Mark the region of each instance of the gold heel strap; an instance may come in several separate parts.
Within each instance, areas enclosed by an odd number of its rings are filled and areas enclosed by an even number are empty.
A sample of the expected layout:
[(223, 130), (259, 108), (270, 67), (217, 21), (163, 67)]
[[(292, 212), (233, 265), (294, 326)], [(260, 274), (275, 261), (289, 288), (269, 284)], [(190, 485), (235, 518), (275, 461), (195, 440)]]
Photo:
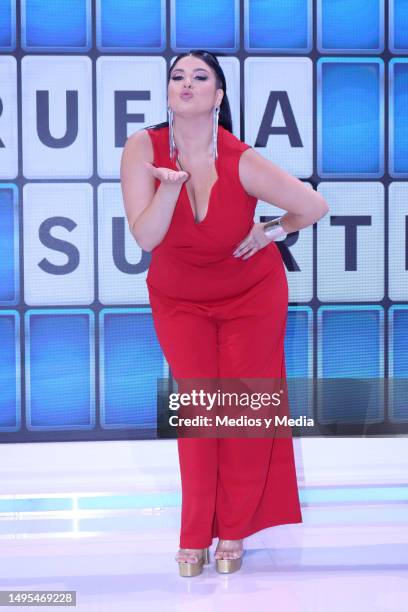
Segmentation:
[(209, 562), (209, 550), (207, 547), (204, 551), (203, 555), (200, 555), (197, 562), (179, 561), (179, 570), (180, 576), (189, 577), (197, 576), (202, 572), (204, 564)]
[(240, 569), (242, 565), (242, 560), (243, 554), (239, 558), (233, 559), (216, 559), (216, 570), (220, 573), (231, 573)]
[(208, 564), (209, 562), (209, 549), (208, 547), (203, 549), (203, 553), (201, 554), (198, 552), (188, 552), (192, 549), (182, 549), (187, 552), (187, 556), (190, 557), (194, 557), (194, 561), (183, 560), (178, 558), (178, 556), (180, 552), (176, 555), (175, 560), (180, 563), (188, 563), (195, 564), (203, 562), (204, 564)]

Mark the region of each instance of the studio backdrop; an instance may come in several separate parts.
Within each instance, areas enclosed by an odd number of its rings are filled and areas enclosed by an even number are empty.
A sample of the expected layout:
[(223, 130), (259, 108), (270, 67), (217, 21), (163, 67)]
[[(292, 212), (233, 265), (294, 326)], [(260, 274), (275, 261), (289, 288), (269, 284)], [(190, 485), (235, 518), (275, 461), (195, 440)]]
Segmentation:
[[(172, 60), (180, 52), (203, 48), (217, 54), (226, 77), (235, 135), (325, 197), (331, 210), (320, 222), (277, 242), (287, 271), (290, 301), (285, 346), (288, 379), (359, 379), (374, 382), (353, 402), (350, 388), (342, 400), (293, 390), (291, 416), (307, 415), (330, 433), (338, 426), (351, 433), (403, 433), (408, 431), (408, 395), (404, 380), (408, 375), (408, 4), (407, 0), (202, 0), (1, 0), (0, 7), (0, 442), (156, 438), (157, 409), (173, 378), (156, 338), (145, 281), (151, 254), (140, 249), (130, 233), (124, 211), (119, 176), (121, 154), (127, 137), (137, 130), (166, 120), (166, 75)], [(259, 201), (254, 221), (267, 221), (285, 212), (270, 203)], [(398, 379), (397, 393), (382, 382)]]

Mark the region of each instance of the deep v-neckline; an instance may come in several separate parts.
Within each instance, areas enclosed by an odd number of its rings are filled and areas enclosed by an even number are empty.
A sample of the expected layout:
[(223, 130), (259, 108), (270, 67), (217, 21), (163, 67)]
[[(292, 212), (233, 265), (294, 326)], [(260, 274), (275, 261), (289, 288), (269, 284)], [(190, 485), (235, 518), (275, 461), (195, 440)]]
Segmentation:
[(205, 211), (205, 215), (201, 221), (197, 221), (195, 217), (195, 213), (194, 209), (192, 205), (190, 196), (186, 182), (183, 185), (186, 193), (186, 197), (189, 209), (190, 209), (192, 218), (195, 225), (197, 226), (201, 225), (205, 222), (209, 215), (212, 201), (214, 190), (219, 180), (219, 176), (218, 159), (215, 159), (214, 162), (216, 174), (217, 176), (215, 180), (210, 189), (207, 204)]
[[(219, 152), (217, 158), (215, 158), (214, 162), (216, 174), (217, 176), (210, 190), (207, 205), (205, 212), (205, 215), (201, 221), (196, 221), (194, 211), (186, 183), (187, 181), (184, 182), (182, 186), (182, 190), (185, 189), (186, 202), (188, 206), (193, 222), (195, 226), (201, 226), (208, 218), (209, 214), (211, 210), (211, 205), (215, 189), (218, 184), (220, 179), (219, 160)], [(173, 162), (176, 171), (182, 169), (177, 166), (177, 160)]]

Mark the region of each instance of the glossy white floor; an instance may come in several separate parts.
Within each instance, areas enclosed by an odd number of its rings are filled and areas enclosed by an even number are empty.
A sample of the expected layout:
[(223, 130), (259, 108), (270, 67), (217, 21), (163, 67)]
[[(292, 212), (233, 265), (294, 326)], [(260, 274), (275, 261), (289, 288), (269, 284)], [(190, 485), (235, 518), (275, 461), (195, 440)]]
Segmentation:
[[(241, 570), (231, 575), (220, 575), (215, 571), (213, 554), (217, 541), (212, 542), (211, 561), (199, 577), (181, 578), (174, 558), (178, 544), (180, 509), (180, 495), (176, 487), (151, 487), (147, 493), (123, 490), (123, 484), (109, 495), (89, 479), (88, 493), (83, 479), (80, 490), (75, 494), (60, 481), (58, 491), (47, 495), (10, 493), (11, 483), (4, 487), (9, 490), (7, 495), (0, 496), (0, 591), (67, 590), (76, 591), (76, 609), (82, 612), (107, 612), (145, 610), (165, 612), (190, 610), (205, 612), (219, 609), (297, 612), (405, 612), (408, 608), (408, 489), (406, 484), (382, 485), (376, 484), (316, 486), (299, 484), (304, 524), (283, 525), (258, 532), (245, 540), (246, 552)], [(17, 610), (27, 610), (22, 606), (12, 606)]]

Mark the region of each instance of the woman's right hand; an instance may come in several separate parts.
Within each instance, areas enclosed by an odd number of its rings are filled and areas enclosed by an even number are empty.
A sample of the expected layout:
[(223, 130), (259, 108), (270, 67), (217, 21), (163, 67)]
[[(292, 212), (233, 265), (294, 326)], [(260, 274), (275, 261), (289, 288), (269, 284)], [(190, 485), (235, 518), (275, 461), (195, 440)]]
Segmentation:
[(154, 177), (161, 181), (162, 184), (171, 185), (180, 185), (186, 181), (189, 177), (189, 173), (184, 171), (176, 171), (169, 168), (163, 167), (158, 168), (149, 162), (143, 161), (146, 167)]

